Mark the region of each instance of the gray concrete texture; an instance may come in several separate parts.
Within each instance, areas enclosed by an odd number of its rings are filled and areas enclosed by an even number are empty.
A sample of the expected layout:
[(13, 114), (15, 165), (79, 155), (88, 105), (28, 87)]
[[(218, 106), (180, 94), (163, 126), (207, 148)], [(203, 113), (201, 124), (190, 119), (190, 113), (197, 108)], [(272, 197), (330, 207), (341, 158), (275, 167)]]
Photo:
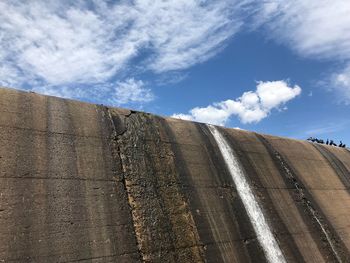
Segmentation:
[[(145, 113), (90, 104), (1, 88), (0, 93), (0, 262), (241, 262), (267, 262), (266, 258), (218, 148), (206, 125), (197, 123), (161, 117)], [(315, 144), (303, 141), (258, 134), (241, 130), (220, 128), (236, 154), (287, 262), (350, 262), (350, 153), (347, 149)]]

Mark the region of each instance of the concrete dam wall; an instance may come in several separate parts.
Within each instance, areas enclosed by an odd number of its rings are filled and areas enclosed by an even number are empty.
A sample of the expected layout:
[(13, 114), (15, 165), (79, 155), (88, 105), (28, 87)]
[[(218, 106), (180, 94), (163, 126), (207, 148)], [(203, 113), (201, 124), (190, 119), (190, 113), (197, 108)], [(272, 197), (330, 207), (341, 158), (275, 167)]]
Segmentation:
[(347, 149), (219, 127), (151, 115), (145, 113), (78, 102), (7, 89), (0, 89), (0, 262), (248, 262), (350, 262), (350, 153)]

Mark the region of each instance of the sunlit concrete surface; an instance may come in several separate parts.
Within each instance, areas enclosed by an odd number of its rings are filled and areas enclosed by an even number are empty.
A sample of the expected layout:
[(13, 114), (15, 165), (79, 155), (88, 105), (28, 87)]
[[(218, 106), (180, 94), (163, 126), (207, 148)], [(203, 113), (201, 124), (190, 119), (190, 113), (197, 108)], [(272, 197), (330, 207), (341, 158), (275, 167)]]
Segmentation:
[[(256, 223), (249, 214), (249, 210), (239, 191), (216, 139), (207, 125), (157, 116), (145, 113), (90, 104), (2, 88), (0, 92), (0, 262), (269, 262), (273, 260), (258, 237)], [(350, 171), (350, 153), (347, 149), (219, 127), (218, 131), (227, 144), (230, 153), (239, 165), (241, 173), (250, 190), (273, 239), (280, 257), (289, 262), (350, 262)]]

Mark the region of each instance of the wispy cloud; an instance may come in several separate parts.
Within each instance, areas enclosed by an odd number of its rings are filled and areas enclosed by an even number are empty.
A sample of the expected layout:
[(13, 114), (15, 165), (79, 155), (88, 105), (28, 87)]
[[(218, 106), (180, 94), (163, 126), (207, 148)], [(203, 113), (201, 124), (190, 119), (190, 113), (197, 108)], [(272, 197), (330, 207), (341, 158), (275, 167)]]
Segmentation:
[(67, 86), (63, 85), (59, 86), (44, 86), (32, 87), (32, 91), (47, 95), (69, 98), (78, 99), (90, 98), (90, 101), (94, 101), (95, 103), (99, 103), (117, 106), (124, 106), (126, 105), (139, 108), (140, 105), (153, 101), (156, 98), (152, 92), (142, 80), (137, 80), (133, 78), (130, 78), (123, 81), (119, 81), (115, 83), (108, 83), (87, 87), (83, 85)]
[[(15, 1), (0, 1), (0, 10), (7, 10), (0, 13), (0, 85), (22, 88), (42, 87), (51, 93), (73, 97), (89, 94), (109, 85), (118, 86), (118, 81), (128, 78), (138, 77), (132, 73), (136, 70), (150, 71), (162, 74), (185, 69), (208, 60), (222, 50), (228, 42), (237, 32), (253, 28), (259, 30), (264, 29), (264, 34), (269, 38), (288, 46), (300, 55), (311, 58), (332, 60), (343, 64), (343, 69), (335, 72), (328, 77), (327, 83), (342, 94), (344, 101), (350, 102), (350, 86), (348, 82), (350, 72), (350, 2), (342, 0), (298, 0), (291, 2), (280, 0), (259, 1), (255, 0), (232, 1), (226, 0), (213, 1), (189, 0), (168, 1), (154, 0), (132, 1), (72, 1), (34, 0), (29, 2)], [(114, 88), (107, 88), (106, 92), (115, 92)]]
[(154, 96), (151, 90), (145, 87), (145, 85), (143, 81), (130, 78), (131, 79), (127, 79), (125, 82), (118, 82), (116, 87), (115, 88), (115, 96), (113, 99), (116, 105), (123, 105), (131, 103), (149, 102), (153, 100)]
[[(144, 69), (156, 72), (164, 72), (184, 69), (208, 59), (220, 51), (226, 41), (240, 29), (241, 25), (238, 12), (240, 3), (228, 1), (201, 1), (197, 0), (175, 1), (121, 1), (112, 4), (107, 1), (34, 1), (24, 3), (23, 1), (0, 1), (0, 9), (7, 11), (0, 14), (0, 44), (1, 48), (0, 84), (18, 87), (33, 87), (39, 83), (52, 93), (56, 90), (58, 95), (69, 95), (62, 86), (82, 84), (101, 86), (117, 78), (122, 71), (134, 71), (130, 61), (142, 54), (146, 54), (140, 63)], [(72, 87), (71, 93), (80, 90)]]
[(318, 127), (314, 127), (309, 129), (304, 132), (305, 134), (311, 136), (327, 134), (333, 133), (341, 130), (344, 128), (346, 123), (340, 123), (342, 124), (336, 123), (331, 123), (324, 126)]
[(350, 104), (350, 61), (347, 66), (343, 69), (337, 72), (334, 72), (330, 77), (327, 84), (332, 90), (336, 90), (338, 93), (338, 99), (340, 102), (344, 102), (346, 104)]
[(244, 92), (241, 97), (234, 100), (227, 100), (210, 105), (206, 107), (197, 107), (190, 110), (188, 114), (175, 114), (171, 117), (202, 122), (220, 125), (225, 125), (231, 116), (235, 115), (238, 116), (242, 123), (256, 123), (267, 117), (273, 109), (280, 109), (282, 105), (283, 105), (297, 96), (301, 93), (301, 88), (298, 86), (290, 87), (286, 81), (268, 81), (266, 82), (258, 82), (257, 85), (256, 91), (252, 91)]
[(288, 46), (302, 56), (315, 59), (325, 59), (337, 62), (343, 64), (343, 70), (337, 71), (330, 75), (326, 81), (327, 85), (340, 93), (343, 101), (350, 103), (350, 83), (349, 85), (350, 74), (350, 1), (338, 0), (298, 0), (292, 1), (272, 0), (266, 1), (258, 1), (253, 23), (255, 27), (260, 26), (264, 28), (266, 36)]
[(341, 134), (348, 129), (350, 121), (346, 119), (336, 119), (331, 119), (317, 120), (316, 122), (306, 123), (294, 123), (293, 127), (289, 127), (289, 132), (286, 133), (286, 136), (293, 137), (291, 138), (305, 139), (309, 137), (317, 137), (325, 139), (329, 138), (330, 139), (342, 139), (337, 137)]

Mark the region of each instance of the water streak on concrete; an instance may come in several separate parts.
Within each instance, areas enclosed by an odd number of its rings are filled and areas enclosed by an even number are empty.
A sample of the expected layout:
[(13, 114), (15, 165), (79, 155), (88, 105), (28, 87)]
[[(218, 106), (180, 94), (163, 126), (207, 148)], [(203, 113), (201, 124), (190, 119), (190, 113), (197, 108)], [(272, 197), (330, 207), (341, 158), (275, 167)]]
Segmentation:
[(269, 262), (279, 263), (286, 262), (282, 252), (274, 236), (256, 199), (241, 167), (238, 160), (235, 156), (234, 151), (220, 132), (215, 126), (209, 125), (208, 126), (216, 141), (234, 182), (240, 197), (249, 216), (258, 239), (262, 247)]

